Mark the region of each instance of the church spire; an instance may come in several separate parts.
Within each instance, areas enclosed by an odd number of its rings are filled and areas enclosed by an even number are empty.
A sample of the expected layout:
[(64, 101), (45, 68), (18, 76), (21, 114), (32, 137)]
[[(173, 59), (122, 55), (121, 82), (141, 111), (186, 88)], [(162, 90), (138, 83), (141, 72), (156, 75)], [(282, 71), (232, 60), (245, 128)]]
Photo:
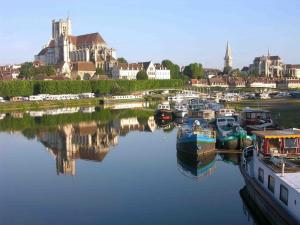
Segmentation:
[(228, 40), (227, 42), (226, 51), (224, 59), (224, 68), (225, 68), (231, 67), (231, 69), (233, 64), (232, 61), (232, 56), (231, 49), (229, 45)]

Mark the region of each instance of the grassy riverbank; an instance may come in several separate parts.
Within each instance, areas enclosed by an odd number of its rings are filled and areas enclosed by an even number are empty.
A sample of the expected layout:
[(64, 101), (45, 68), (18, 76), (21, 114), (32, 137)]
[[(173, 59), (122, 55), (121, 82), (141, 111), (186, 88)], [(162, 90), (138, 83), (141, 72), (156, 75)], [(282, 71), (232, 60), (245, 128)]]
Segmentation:
[(0, 103), (0, 112), (9, 112), (16, 111), (20, 112), (30, 110), (37, 110), (55, 108), (71, 107), (88, 106), (99, 106), (101, 100), (104, 100), (100, 98), (93, 98), (91, 99), (85, 99), (73, 100), (53, 101), (38, 101), (34, 102), (30, 101), (22, 102), (14, 102)]
[(284, 98), (280, 99), (276, 99), (254, 100), (244, 100), (239, 102), (229, 103), (226, 104), (227, 107), (234, 108), (238, 110), (242, 110), (246, 107), (255, 108), (266, 109), (271, 111), (272, 117), (282, 128), (286, 128), (295, 127), (300, 128), (300, 99), (287, 98)]
[(292, 98), (279, 98), (277, 99), (270, 99), (248, 100), (244, 100), (237, 102), (232, 102), (226, 103), (226, 106), (229, 107), (233, 107), (237, 109), (242, 109), (246, 107), (263, 108), (278, 108), (296, 106), (296, 107), (299, 106), (300, 108), (300, 99)]

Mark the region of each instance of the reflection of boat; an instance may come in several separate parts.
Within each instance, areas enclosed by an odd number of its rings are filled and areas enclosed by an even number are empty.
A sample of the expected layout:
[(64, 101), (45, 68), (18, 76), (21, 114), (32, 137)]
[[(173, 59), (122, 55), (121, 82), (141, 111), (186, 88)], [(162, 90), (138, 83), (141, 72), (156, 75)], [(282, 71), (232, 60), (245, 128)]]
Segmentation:
[(159, 104), (157, 107), (157, 109), (155, 113), (155, 118), (161, 120), (172, 120), (172, 111), (169, 104)]
[(179, 151), (177, 151), (177, 163), (181, 172), (185, 175), (193, 178), (200, 179), (204, 177), (209, 176), (214, 172), (215, 172), (216, 168), (215, 162), (216, 162), (215, 156), (216, 156), (215, 152), (211, 152), (207, 154), (203, 154), (198, 156), (187, 154), (183, 152)]
[(265, 215), (260, 211), (255, 203), (251, 198), (247, 190), (246, 186), (244, 186), (240, 191), (240, 195), (243, 202), (243, 210), (248, 219), (252, 219), (253, 223), (253, 224), (262, 225), (271, 225), (269, 221), (267, 220), (266, 215)]
[(246, 131), (237, 123), (233, 117), (220, 117), (216, 119), (217, 140), (219, 147), (227, 149), (238, 149), (246, 147), (251, 145), (252, 143), (252, 137), (248, 135)]
[(181, 127), (180, 128), (177, 133), (177, 150), (187, 153), (197, 155), (197, 154), (201, 154), (215, 150), (215, 143), (216, 141), (214, 133), (208, 126), (205, 120), (197, 120), (189, 119), (187, 124), (186, 124)]
[(246, 108), (246, 109), (243, 110), (241, 114), (241, 123), (244, 128), (248, 131), (257, 130), (263, 130), (276, 129), (277, 127), (276, 125), (271, 118), (271, 114), (270, 111), (266, 110), (263, 110)]
[(253, 132), (256, 137), (256, 141), (255, 145), (244, 149), (240, 168), (241, 172), (244, 177), (248, 193), (250, 197), (272, 224), (300, 224), (300, 209), (299, 205), (300, 199), (300, 129), (287, 129), (289, 130), (257, 131)]
[(220, 156), (223, 162), (228, 163), (235, 165), (239, 165), (240, 161), (241, 155), (240, 153), (219, 153)]

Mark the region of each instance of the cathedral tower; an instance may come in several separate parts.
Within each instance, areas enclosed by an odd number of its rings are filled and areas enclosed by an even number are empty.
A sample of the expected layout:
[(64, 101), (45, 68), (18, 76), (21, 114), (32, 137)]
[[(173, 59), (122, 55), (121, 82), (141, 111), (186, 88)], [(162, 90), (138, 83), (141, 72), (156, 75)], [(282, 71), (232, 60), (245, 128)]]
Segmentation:
[(226, 51), (224, 59), (224, 68), (230, 68), (228, 67), (232, 68), (233, 67), (232, 56), (231, 50), (228, 42), (227, 41)]

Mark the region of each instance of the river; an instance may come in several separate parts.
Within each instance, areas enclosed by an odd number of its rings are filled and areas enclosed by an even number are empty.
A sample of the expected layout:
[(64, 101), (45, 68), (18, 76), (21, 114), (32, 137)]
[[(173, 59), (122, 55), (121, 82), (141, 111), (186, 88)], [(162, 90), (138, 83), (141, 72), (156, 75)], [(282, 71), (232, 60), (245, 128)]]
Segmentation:
[[(239, 156), (226, 154), (210, 154), (203, 157), (197, 162), (185, 158), (176, 152), (176, 136), (177, 128), (172, 125), (164, 128), (157, 127), (150, 110), (97, 110), (79, 110), (57, 115), (41, 115), (34, 113), (14, 113), (1, 115), (0, 124), (0, 223), (5, 225), (66, 224), (169, 224), (266, 224), (257, 211), (248, 209), (249, 205), (244, 202), (240, 194), (244, 187), (244, 181), (238, 168)], [(276, 115), (282, 116), (285, 112), (276, 111)]]

